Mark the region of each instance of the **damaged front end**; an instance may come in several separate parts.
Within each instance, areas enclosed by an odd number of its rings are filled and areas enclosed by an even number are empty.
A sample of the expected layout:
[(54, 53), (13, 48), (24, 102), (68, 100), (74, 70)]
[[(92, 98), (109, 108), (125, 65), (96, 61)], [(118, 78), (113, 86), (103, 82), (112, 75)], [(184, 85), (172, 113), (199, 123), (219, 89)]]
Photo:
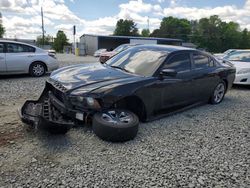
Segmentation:
[[(38, 100), (27, 100), (24, 104), (19, 111), (20, 116), (22, 121), (26, 124), (30, 125), (35, 128), (44, 129), (52, 133), (57, 134), (64, 134), (71, 128), (75, 125), (77, 121), (84, 121), (84, 113), (80, 113), (72, 109), (67, 107), (65, 101), (67, 97), (65, 93), (66, 88), (64, 88), (58, 83), (52, 83), (46, 82), (45, 88)], [(78, 116), (79, 120), (76, 119)]]

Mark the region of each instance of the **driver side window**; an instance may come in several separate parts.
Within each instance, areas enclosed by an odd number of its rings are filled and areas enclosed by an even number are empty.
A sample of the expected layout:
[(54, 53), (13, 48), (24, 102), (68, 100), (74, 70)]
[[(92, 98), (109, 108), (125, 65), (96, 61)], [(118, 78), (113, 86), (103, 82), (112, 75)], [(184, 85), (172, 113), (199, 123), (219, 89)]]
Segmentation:
[(172, 69), (176, 71), (176, 72), (180, 72), (189, 71), (191, 69), (191, 65), (190, 54), (188, 53), (180, 53), (182, 54), (177, 54), (171, 57), (169, 61), (164, 65), (164, 69)]

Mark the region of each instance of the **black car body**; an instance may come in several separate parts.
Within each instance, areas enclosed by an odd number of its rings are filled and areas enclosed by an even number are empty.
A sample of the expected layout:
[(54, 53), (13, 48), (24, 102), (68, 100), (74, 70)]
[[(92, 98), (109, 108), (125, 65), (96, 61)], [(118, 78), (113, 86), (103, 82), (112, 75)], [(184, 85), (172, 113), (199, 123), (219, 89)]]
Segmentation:
[[(55, 127), (63, 125), (73, 126), (76, 122), (82, 124), (89, 119), (96, 113), (111, 109), (127, 109), (137, 115), (141, 121), (145, 121), (154, 119), (183, 108), (206, 102), (210, 100), (217, 85), (222, 81), (225, 86), (225, 91), (231, 87), (235, 77), (235, 68), (227, 64), (220, 63), (212, 56), (204, 52), (192, 49), (174, 46), (152, 45), (141, 45), (129, 49), (122, 52), (112, 58), (105, 64), (98, 63), (81, 65), (76, 65), (62, 68), (53, 72), (47, 82), (43, 93), (38, 101), (26, 101), (20, 112), (21, 117), (24, 122), (31, 124), (44, 124)], [(138, 61), (143, 61), (139, 65)]]

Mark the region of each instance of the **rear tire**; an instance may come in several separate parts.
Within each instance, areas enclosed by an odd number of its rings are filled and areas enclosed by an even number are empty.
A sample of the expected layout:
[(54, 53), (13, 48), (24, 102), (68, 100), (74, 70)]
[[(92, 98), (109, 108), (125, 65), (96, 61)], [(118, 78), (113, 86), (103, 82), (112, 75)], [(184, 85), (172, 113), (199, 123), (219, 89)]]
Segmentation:
[(223, 80), (219, 82), (216, 86), (210, 98), (210, 103), (213, 104), (217, 104), (221, 103), (224, 98), (226, 91), (226, 84)]
[(39, 77), (43, 76), (46, 72), (46, 68), (44, 64), (40, 62), (34, 62), (36, 63), (32, 63), (29, 69), (29, 72), (31, 76), (35, 77)]
[(93, 131), (97, 136), (106, 141), (117, 142), (123, 142), (134, 139), (137, 134), (138, 131), (139, 121), (138, 117), (133, 113), (127, 110), (126, 110), (112, 109), (114, 110), (109, 110), (104, 112), (96, 113), (93, 118)]

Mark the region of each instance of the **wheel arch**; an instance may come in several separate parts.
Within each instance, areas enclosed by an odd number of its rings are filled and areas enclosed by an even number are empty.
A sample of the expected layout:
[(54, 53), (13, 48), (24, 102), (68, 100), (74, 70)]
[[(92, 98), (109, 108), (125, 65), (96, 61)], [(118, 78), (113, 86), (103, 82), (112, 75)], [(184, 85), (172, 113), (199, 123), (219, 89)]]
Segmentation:
[(131, 111), (137, 115), (140, 121), (146, 121), (147, 117), (147, 113), (145, 105), (142, 99), (139, 97), (135, 95), (129, 95), (131, 96), (126, 96), (122, 98), (119, 99), (113, 103), (113, 107), (116, 108), (121, 108), (126, 109)]
[(228, 89), (228, 81), (225, 77), (224, 79), (221, 79), (225, 82), (226, 86), (225, 84), (226, 88), (226, 92)]
[(44, 62), (40, 60), (35, 60), (37, 61), (32, 61), (34, 62), (30, 63), (29, 68), (30, 71), (31, 66), (36, 63), (40, 63), (44, 65), (45, 66), (45, 70), (47, 73), (48, 69), (47, 64)]

